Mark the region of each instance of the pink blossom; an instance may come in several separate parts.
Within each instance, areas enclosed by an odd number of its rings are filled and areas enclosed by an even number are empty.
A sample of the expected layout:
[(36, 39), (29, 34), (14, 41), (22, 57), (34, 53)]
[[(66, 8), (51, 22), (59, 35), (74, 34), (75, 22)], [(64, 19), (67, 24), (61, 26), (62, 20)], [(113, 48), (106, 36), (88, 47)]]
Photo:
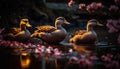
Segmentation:
[(56, 49), (55, 47), (53, 56), (61, 56), (62, 55), (62, 51), (58, 51), (60, 50), (57, 48)]
[(44, 49), (45, 49), (45, 46), (42, 45), (41, 48)]
[(48, 46), (49, 49), (52, 50), (53, 50), (53, 47), (52, 46)]
[(38, 50), (41, 52), (44, 52), (45, 51), (45, 47), (43, 46), (39, 47), (38, 46)]
[(59, 50), (60, 49), (56, 48), (55, 47), (54, 52), (58, 52)]
[(10, 46), (11, 47), (15, 46), (11, 43)]
[(61, 56), (62, 55), (62, 51), (56, 51), (56, 53), (55, 51), (53, 55), (56, 56)]
[(120, 19), (118, 20), (114, 20), (114, 23), (113, 23), (116, 28), (120, 30)]
[(38, 44), (37, 43), (37, 47), (40, 47), (42, 45)]
[(95, 11), (89, 4), (86, 9), (89, 13), (93, 13)]
[(112, 5), (109, 7), (109, 11), (114, 12), (115, 12), (120, 8), (118, 6)]
[(84, 4), (79, 4), (79, 9), (81, 9), (81, 10), (85, 8), (87, 6)]
[(73, 53), (73, 49), (69, 49), (69, 53)]
[(0, 34), (6, 29), (3, 28), (1, 29), (0, 30)]
[(71, 0), (70, 1), (69, 3), (68, 1), (68, 6), (71, 7), (75, 4), (75, 1)]
[(120, 0), (114, 0), (116, 4), (116, 5), (120, 5)]
[(99, 58), (95, 55), (93, 55), (88, 58), (93, 61), (98, 59)]
[(41, 50), (39, 49), (35, 49), (35, 53), (41, 53)]
[(89, 13), (92, 13), (96, 11), (96, 10), (100, 10), (104, 7), (102, 3), (99, 3), (93, 2), (87, 6), (86, 9)]
[(97, 9), (102, 9), (104, 7), (102, 3), (97, 3)]
[(23, 43), (19, 43), (20, 46), (23, 47), (24, 47), (24, 44)]
[(91, 8), (95, 10), (96, 8), (97, 10), (97, 3), (96, 2), (92, 2), (90, 5)]
[(96, 2), (92, 2), (92, 3), (88, 5), (86, 9), (89, 13), (93, 13), (97, 8), (97, 3)]
[(24, 49), (25, 48), (28, 48), (27, 44), (23, 44)]
[(107, 53), (106, 56), (112, 59), (113, 58), (113, 54), (109, 53)]
[(70, 57), (69, 62), (72, 63), (77, 63), (79, 59), (76, 57)]
[(85, 59), (80, 59), (79, 62), (79, 67), (82, 68), (87, 68), (85, 67), (91, 68), (93, 65), (93, 61), (92, 63), (89, 59), (83, 58)]
[(107, 22), (106, 26), (109, 28), (113, 27), (112, 26), (112, 18), (111, 20), (107, 20)]
[(113, 27), (111, 27), (111, 30), (110, 28), (108, 32), (110, 33), (114, 33), (119, 31), (119, 30)]
[(6, 41), (6, 46), (10, 46), (11, 42), (10, 41)]
[(102, 55), (101, 57), (102, 61), (106, 62), (110, 62), (111, 60), (111, 58), (105, 55)]
[(51, 49), (47, 48), (46, 50), (47, 51), (45, 52), (50, 54), (51, 53)]
[[(109, 33), (114, 33), (119, 31), (119, 29), (117, 29), (115, 27), (118, 27), (116, 25), (117, 24), (116, 20), (108, 20), (106, 26), (110, 29), (108, 31)], [(115, 25), (113, 26), (113, 25)], [(115, 26), (115, 27), (114, 26)]]
[(19, 42), (15, 41), (12, 42), (15, 47), (18, 47), (19, 46)]
[(109, 69), (114, 69), (112, 68), (116, 69), (120, 69), (119, 64), (117, 61), (109, 61), (111, 62), (104, 63), (106, 68)]
[(34, 45), (32, 43), (28, 43), (28, 44), (26, 45), (30, 47)]

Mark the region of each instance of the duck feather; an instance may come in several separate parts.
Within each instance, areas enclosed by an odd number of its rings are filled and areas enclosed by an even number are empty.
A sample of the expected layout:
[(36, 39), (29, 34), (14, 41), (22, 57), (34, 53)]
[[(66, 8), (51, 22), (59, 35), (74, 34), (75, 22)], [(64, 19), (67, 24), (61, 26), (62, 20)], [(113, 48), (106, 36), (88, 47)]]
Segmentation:
[(57, 29), (53, 26), (47, 25), (45, 26), (38, 26), (37, 29), (39, 29), (34, 32), (44, 32), (49, 33), (55, 31)]
[(21, 28), (18, 28), (14, 27), (9, 29), (9, 33), (17, 34), (18, 33), (21, 31)]
[(78, 35), (82, 35), (88, 31), (86, 30), (79, 30), (75, 32), (74, 31), (73, 36)]

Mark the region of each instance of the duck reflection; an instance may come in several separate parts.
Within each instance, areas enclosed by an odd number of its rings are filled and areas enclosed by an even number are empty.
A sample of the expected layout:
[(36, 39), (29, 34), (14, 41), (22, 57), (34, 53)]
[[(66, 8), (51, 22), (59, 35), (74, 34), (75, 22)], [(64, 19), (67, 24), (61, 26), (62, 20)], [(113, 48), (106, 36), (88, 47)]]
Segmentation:
[(75, 49), (78, 53), (82, 54), (86, 54), (89, 55), (95, 52), (96, 48), (97, 47), (93, 44), (78, 44), (80, 45), (73, 44), (73, 49)]
[(31, 59), (30, 58), (30, 54), (27, 52), (22, 52), (20, 56), (20, 60), (22, 69), (28, 68), (30, 65)]

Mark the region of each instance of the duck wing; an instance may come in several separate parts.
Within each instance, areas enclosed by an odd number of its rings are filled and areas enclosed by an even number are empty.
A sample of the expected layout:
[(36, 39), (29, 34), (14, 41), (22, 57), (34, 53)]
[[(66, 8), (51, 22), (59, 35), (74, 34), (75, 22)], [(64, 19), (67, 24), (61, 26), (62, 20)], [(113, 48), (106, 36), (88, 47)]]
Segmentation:
[(15, 35), (21, 31), (21, 29), (17, 27), (13, 27), (11, 28), (6, 28), (4, 32), (3, 33), (4, 35), (3, 36), (5, 40), (14, 40), (14, 35)]
[(11, 33), (15, 35), (16, 34), (20, 32), (21, 32), (21, 28), (18, 28), (14, 27), (9, 29), (9, 33)]
[(47, 25), (45, 26), (38, 26), (37, 29), (39, 29), (34, 32), (45, 32), (49, 33), (55, 31), (57, 29), (53, 26)]
[(79, 30), (75, 32), (75, 34), (74, 32), (72, 36), (78, 35), (82, 35), (88, 31), (86, 30)]
[(6, 28), (3, 33), (4, 35), (9, 36), (14, 35), (22, 31), (20, 30), (22, 29), (15, 27), (11, 27), (13, 28)]

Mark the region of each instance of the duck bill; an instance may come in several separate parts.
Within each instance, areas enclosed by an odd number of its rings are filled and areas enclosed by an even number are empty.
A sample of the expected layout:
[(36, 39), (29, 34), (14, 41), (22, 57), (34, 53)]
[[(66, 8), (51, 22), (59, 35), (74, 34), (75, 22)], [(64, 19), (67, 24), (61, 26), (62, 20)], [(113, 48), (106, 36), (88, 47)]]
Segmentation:
[(66, 20), (64, 20), (64, 24), (71, 24)]
[(32, 27), (28, 21), (26, 24), (27, 27)]
[(98, 26), (102, 26), (104, 25), (98, 22), (97, 23)]

